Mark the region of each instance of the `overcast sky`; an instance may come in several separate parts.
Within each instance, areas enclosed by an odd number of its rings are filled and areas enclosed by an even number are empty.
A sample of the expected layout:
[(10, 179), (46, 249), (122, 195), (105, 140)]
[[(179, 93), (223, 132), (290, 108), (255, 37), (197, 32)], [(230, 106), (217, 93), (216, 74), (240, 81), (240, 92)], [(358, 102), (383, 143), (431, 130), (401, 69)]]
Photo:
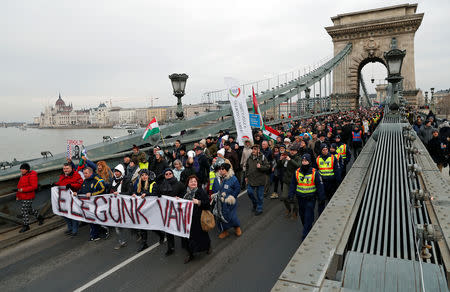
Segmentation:
[[(0, 77), (1, 121), (30, 121), (42, 111), (45, 105), (54, 104), (60, 91), (65, 101), (77, 108), (97, 106), (100, 102), (112, 99), (112, 104), (125, 107), (150, 105), (149, 97), (159, 97), (154, 105), (176, 105), (168, 76), (172, 72), (186, 72), (189, 76), (184, 103), (198, 103), (204, 91), (224, 88), (224, 76), (232, 76), (244, 83), (303, 68), (333, 53), (333, 43), (323, 27), (332, 25), (330, 18), (338, 14), (405, 3), (401, 1), (342, 0), (338, 1), (321, 0), (309, 1), (290, 0), (278, 1), (216, 1), (206, 0), (178, 1), (58, 0), (1, 0), (0, 5)], [(449, 17), (450, 1), (446, 0), (419, 1), (418, 12), (426, 14), (415, 38), (415, 63), (417, 87), (426, 89), (433, 87), (438, 89), (449, 88), (450, 58)]]

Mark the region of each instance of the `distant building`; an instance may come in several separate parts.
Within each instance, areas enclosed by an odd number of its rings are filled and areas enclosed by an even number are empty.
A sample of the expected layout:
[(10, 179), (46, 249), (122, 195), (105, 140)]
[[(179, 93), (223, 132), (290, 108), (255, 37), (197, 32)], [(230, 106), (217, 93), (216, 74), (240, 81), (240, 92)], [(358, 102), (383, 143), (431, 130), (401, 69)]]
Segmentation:
[[(187, 105), (183, 105), (184, 118), (188, 119), (202, 114), (203, 113), (211, 111), (218, 110), (219, 109), (219, 105), (210, 103), (200, 103), (202, 104)], [(177, 106), (172, 106), (167, 108), (167, 119), (177, 119), (176, 113), (177, 111)]]
[(67, 105), (61, 97), (61, 95), (59, 95), (54, 107), (50, 106), (45, 107), (44, 112), (38, 117), (39, 121), (39, 127), (44, 128), (57, 128), (79, 126), (83, 127), (83, 126), (87, 127), (99, 124), (99, 118), (98, 113), (104, 111), (104, 109), (91, 109), (73, 110), (73, 104)]

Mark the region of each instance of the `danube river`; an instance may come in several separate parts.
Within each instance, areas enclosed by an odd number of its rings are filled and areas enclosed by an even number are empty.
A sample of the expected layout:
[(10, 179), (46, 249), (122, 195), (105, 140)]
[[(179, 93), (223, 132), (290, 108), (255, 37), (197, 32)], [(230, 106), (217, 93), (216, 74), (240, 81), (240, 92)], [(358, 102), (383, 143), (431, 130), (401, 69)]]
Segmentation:
[(69, 139), (83, 140), (85, 146), (89, 149), (89, 145), (95, 144), (103, 141), (103, 136), (117, 137), (127, 135), (127, 130), (121, 129), (42, 129), (30, 128), (23, 130), (13, 127), (8, 128), (0, 128), (0, 161), (12, 161), (15, 157), (18, 161), (41, 157), (41, 151), (49, 151), (53, 154), (61, 153), (66, 151), (67, 143)]

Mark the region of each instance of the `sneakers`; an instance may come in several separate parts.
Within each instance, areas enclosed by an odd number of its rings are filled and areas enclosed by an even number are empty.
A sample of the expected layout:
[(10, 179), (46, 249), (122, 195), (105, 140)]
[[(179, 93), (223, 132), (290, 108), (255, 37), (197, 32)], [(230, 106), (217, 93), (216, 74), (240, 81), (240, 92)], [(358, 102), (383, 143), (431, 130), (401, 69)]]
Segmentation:
[(218, 238), (223, 239), (227, 237), (228, 235), (229, 237), (229, 235), (228, 231), (224, 231), (220, 233), (218, 237)]
[(28, 225), (23, 225), (21, 231), (20, 229), (19, 233), (23, 233), (31, 229), (30, 228)]
[(240, 227), (235, 227), (235, 233), (237, 237), (240, 237), (242, 235), (242, 231)]
[(271, 194), (270, 199), (275, 199), (279, 198), (279, 195), (275, 192)]
[(118, 250), (126, 246), (128, 244), (125, 242), (123, 243), (119, 243), (115, 246), (114, 247), (115, 250)]
[(102, 238), (98, 237), (94, 237), (96, 238), (90, 238), (89, 241), (98, 241)]

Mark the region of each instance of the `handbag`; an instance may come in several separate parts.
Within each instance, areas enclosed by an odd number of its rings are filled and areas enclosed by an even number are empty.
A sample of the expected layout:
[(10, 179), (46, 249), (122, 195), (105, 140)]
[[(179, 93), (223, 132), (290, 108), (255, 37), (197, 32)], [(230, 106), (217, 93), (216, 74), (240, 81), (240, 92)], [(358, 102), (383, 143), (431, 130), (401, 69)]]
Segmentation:
[(201, 226), (202, 230), (207, 232), (211, 230), (215, 227), (215, 222), (214, 215), (208, 210), (202, 210), (201, 217)]

